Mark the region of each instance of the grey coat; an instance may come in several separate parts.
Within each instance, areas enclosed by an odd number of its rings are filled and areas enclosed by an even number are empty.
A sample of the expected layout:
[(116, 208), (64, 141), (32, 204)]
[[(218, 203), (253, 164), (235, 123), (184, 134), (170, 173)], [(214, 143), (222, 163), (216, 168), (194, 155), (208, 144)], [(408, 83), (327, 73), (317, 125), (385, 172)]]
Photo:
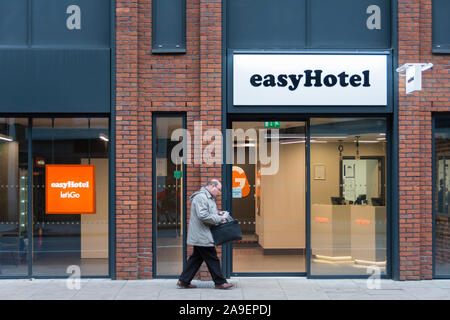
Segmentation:
[(205, 247), (213, 247), (215, 246), (211, 232), (209, 227), (221, 223), (222, 217), (218, 215), (218, 212), (215, 200), (210, 193), (204, 186), (199, 191), (195, 192), (190, 198), (191, 202), (191, 210), (189, 226), (187, 238), (187, 243), (191, 245)]

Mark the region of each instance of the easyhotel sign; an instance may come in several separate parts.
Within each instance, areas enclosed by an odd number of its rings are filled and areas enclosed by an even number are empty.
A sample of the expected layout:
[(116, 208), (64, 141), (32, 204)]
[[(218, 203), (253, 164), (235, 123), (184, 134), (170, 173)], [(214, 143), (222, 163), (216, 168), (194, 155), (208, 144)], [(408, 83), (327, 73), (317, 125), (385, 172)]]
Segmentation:
[(94, 165), (45, 165), (46, 177), (45, 191), (46, 197), (46, 214), (95, 214), (95, 169)]
[(387, 106), (387, 55), (326, 54), (234, 54), (233, 59), (233, 105), (238, 106), (312, 106), (316, 105), (339, 106), (363, 106), (367, 105), (376, 106)]

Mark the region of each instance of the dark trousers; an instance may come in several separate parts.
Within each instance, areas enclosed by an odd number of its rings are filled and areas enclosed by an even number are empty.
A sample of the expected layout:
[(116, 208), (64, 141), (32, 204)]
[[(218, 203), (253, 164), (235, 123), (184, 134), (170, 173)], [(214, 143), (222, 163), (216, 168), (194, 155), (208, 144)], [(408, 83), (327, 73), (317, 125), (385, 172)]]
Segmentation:
[(221, 268), (220, 263), (215, 247), (204, 247), (194, 246), (193, 253), (188, 260), (186, 266), (178, 280), (189, 284), (194, 277), (204, 260), (205, 261), (209, 271), (216, 285), (221, 285), (227, 282), (223, 275)]

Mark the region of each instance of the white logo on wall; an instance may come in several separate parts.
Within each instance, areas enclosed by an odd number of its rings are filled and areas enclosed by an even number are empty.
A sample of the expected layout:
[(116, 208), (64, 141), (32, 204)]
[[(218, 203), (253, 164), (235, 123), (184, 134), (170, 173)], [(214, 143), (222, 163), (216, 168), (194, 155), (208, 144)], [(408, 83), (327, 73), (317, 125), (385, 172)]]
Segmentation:
[(370, 30), (379, 29), (377, 30), (381, 29), (381, 10), (379, 6), (375, 5), (371, 5), (367, 8), (366, 12), (367, 14), (371, 14), (368, 18), (366, 24), (367, 28)]
[(322, 54), (318, 55), (306, 54), (235, 54), (233, 58), (233, 102), (235, 106), (312, 106), (316, 105), (343, 106), (351, 105), (356, 106), (387, 106), (387, 55)]
[(67, 18), (66, 22), (67, 28), (70, 30), (80, 30), (81, 28), (81, 10), (79, 6), (75, 5), (71, 5), (67, 7), (66, 13), (71, 15)]

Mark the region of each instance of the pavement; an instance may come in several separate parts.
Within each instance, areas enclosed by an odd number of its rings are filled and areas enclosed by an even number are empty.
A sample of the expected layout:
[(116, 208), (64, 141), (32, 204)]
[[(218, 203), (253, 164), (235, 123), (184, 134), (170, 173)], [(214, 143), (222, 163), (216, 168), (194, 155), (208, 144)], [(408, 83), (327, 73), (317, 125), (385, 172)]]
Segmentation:
[(233, 289), (225, 290), (215, 289), (213, 281), (191, 281), (199, 288), (191, 289), (177, 289), (175, 279), (131, 280), (87, 279), (76, 280), (56, 279), (42, 279), (32, 280), (26, 279), (0, 280), (0, 300), (431, 300), (450, 300), (450, 280), (399, 281), (387, 280), (372, 281), (347, 279), (343, 280), (317, 279), (310, 279), (294, 277), (269, 277), (265, 278), (245, 277), (236, 277), (228, 280), (235, 285)]

